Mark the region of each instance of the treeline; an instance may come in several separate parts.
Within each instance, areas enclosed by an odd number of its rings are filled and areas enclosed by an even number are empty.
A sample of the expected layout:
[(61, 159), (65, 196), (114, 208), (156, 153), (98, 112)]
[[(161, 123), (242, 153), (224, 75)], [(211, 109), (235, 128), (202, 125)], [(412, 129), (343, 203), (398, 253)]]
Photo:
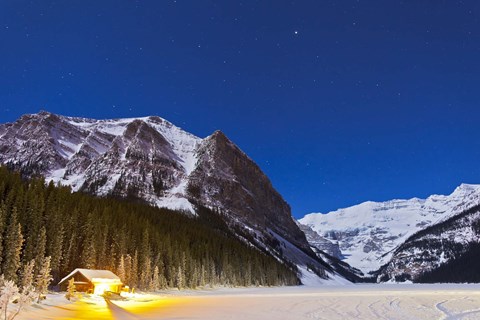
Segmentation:
[(424, 273), (417, 278), (414, 282), (423, 283), (480, 283), (480, 243), (471, 243), (467, 248), (463, 254), (456, 258), (452, 259), (433, 270)]
[(51, 257), (50, 266), (55, 285), (63, 277), (76, 268), (106, 269), (117, 273), (128, 286), (145, 290), (156, 290), (169, 287), (190, 288), (207, 285), (253, 286), (292, 285), (298, 284), (296, 272), (273, 258), (239, 241), (218, 218), (217, 214), (206, 208), (198, 208), (199, 217), (191, 217), (182, 213), (141, 204), (113, 199), (97, 198), (81, 193), (72, 193), (70, 188), (57, 186), (51, 183), (47, 185), (43, 179), (22, 180), (19, 174), (11, 172), (0, 166), (0, 274), (4, 274), (7, 280), (21, 281), (21, 269), (31, 261), (35, 261), (34, 273), (38, 273), (45, 257)]

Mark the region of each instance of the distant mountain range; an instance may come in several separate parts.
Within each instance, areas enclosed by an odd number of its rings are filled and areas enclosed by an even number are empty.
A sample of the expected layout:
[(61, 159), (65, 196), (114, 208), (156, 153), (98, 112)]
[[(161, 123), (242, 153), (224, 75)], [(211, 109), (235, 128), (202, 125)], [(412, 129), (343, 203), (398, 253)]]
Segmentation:
[(146, 202), (156, 206), (179, 210), (195, 215), (197, 204), (215, 210), (236, 233), (239, 239), (245, 241), (285, 263), (297, 266), (300, 278), (305, 282), (323, 282), (333, 279), (344, 281), (329, 264), (315, 254), (291, 215), (290, 207), (273, 187), (268, 178), (254, 162), (219, 130), (203, 139), (190, 134), (157, 116), (138, 118), (99, 120), (62, 116), (43, 111), (37, 114), (24, 115), (15, 122), (0, 125), (0, 162), (26, 176), (42, 175), (48, 181), (70, 186), (73, 191), (85, 192), (99, 196), (108, 196)]
[(477, 206), (480, 202), (480, 185), (461, 184), (451, 195), (432, 195), (426, 199), (394, 200), (383, 202), (367, 202), (351, 207), (324, 214), (314, 213), (305, 216), (299, 222), (314, 231), (315, 235), (305, 233), (313, 247), (317, 246), (318, 238), (322, 239), (320, 248), (328, 253), (342, 259), (353, 267), (360, 269), (366, 275), (372, 275), (379, 281), (392, 281), (420, 280), (421, 275), (459, 258), (468, 251), (470, 246), (480, 242), (479, 217)]
[[(27, 177), (41, 175), (48, 181), (69, 186), (74, 190), (104, 197), (116, 197), (181, 211), (195, 216), (199, 207), (211, 208), (226, 223), (240, 241), (245, 242), (296, 270), (303, 283), (318, 284), (330, 282), (341, 283), (364, 281), (468, 281), (475, 281), (475, 263), (470, 261), (480, 250), (480, 208), (480, 186), (463, 184), (448, 196), (433, 195), (425, 199), (394, 200), (383, 202), (368, 202), (325, 214), (317, 213), (308, 214), (297, 222), (292, 218), (290, 207), (272, 185), (269, 179), (254, 162), (219, 130), (204, 139), (195, 136), (156, 116), (137, 118), (99, 120), (57, 115), (43, 111), (37, 114), (24, 115), (15, 122), (0, 125), (0, 163), (20, 172)], [(465, 271), (460, 278), (448, 278), (449, 270)]]

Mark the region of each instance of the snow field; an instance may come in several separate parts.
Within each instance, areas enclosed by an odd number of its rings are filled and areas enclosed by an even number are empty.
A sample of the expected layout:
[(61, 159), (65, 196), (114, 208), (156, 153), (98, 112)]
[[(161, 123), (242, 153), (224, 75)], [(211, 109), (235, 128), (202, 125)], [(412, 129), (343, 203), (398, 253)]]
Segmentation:
[(214, 320), (237, 319), (250, 319), (254, 320), (267, 319), (293, 320), (302, 319), (471, 319), (480, 319), (480, 285), (403, 285), (395, 284), (393, 285), (357, 285), (306, 287), (251, 288), (233, 289), (227, 288), (207, 290), (172, 291), (157, 295), (137, 295), (125, 301), (112, 301), (113, 305), (108, 306), (106, 302), (99, 298), (83, 299), (74, 303), (68, 303), (65, 299), (65, 305), (61, 305), (59, 296), (50, 307), (48, 301), (43, 305), (31, 307), (20, 315), (18, 319), (206, 319)]

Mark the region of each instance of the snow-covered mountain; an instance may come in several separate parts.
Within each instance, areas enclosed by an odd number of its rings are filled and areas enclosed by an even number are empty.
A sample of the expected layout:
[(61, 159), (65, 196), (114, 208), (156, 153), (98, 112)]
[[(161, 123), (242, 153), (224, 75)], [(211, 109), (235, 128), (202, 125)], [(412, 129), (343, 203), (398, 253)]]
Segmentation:
[(303, 224), (307, 225), (315, 231), (322, 237), (334, 243), (338, 243), (345, 262), (365, 273), (377, 270), (383, 265), (390, 261), (396, 248), (405, 242), (410, 236), (419, 231), (449, 218), (480, 203), (480, 185), (461, 184), (451, 195), (433, 195), (425, 199), (394, 200), (385, 202), (367, 202), (351, 207), (331, 212), (326, 214), (316, 213), (309, 214), (299, 220)]
[(291, 215), (290, 207), (273, 187), (270, 181), (256, 164), (221, 132), (217, 131), (203, 139), (193, 135), (156, 116), (139, 118), (99, 120), (62, 116), (43, 111), (37, 114), (25, 115), (14, 122), (0, 125), (0, 162), (29, 176), (42, 175), (48, 181), (71, 186), (74, 191), (82, 191), (101, 196), (112, 196), (144, 201), (156, 206), (185, 211), (195, 214), (197, 205), (217, 210), (221, 218), (238, 234), (239, 238), (249, 243), (287, 263), (292, 263), (311, 275), (303, 275), (304, 279), (312, 275), (314, 270), (326, 277), (335, 272), (312, 252), (303, 232), (299, 229)]
[(46, 111), (38, 114), (22, 116), (18, 121), (0, 126), (0, 162), (8, 164), (28, 174), (41, 174), (48, 180), (71, 186), (74, 191), (89, 191), (100, 196), (112, 194), (123, 196), (127, 195), (142, 198), (155, 205), (172, 209), (181, 209), (193, 212), (192, 204), (185, 198), (186, 179), (193, 170), (196, 159), (195, 150), (202, 140), (158, 117), (106, 120), (98, 120), (57, 116)]
[[(421, 230), (410, 237), (394, 251), (393, 255), (389, 262), (380, 268), (376, 275), (378, 281), (437, 281), (442, 282), (453, 281), (464, 282), (473, 280), (478, 282), (478, 267), (480, 258), (473, 251), (478, 249), (480, 242), (480, 206), (475, 206), (438, 223)], [(423, 275), (433, 272), (429, 279)]]

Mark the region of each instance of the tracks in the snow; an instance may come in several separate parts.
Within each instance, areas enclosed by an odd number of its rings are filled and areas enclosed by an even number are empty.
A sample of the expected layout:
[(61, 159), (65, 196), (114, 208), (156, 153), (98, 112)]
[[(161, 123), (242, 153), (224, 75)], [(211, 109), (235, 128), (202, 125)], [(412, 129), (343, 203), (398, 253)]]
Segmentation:
[(139, 320), (140, 318), (124, 309), (112, 302), (107, 298), (105, 298), (105, 300), (110, 311), (114, 319), (119, 320)]

